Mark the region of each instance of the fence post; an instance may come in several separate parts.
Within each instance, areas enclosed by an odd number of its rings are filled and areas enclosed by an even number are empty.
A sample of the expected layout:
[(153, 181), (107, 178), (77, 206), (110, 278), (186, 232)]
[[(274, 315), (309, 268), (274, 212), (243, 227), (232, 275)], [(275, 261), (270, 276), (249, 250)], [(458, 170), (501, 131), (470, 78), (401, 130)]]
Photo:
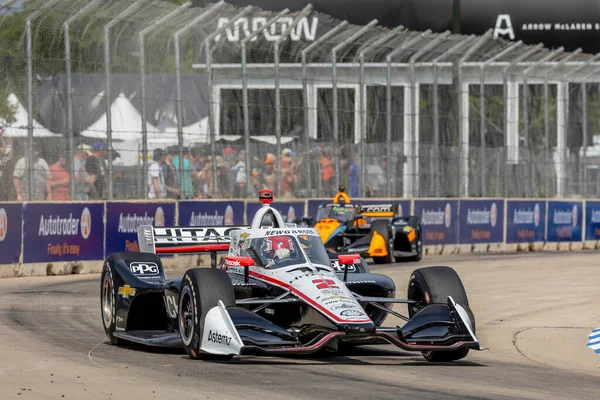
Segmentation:
[[(213, 85), (212, 52), (210, 44), (211, 41), (216, 39), (218, 41), (217, 45), (220, 44), (221, 34), (235, 24), (238, 20), (246, 15), (255, 8), (251, 6), (247, 6), (230, 20), (226, 24), (207, 36), (204, 42), (205, 50), (206, 65), (208, 77), (209, 109), (209, 121), (211, 153), (216, 156), (216, 137), (217, 135), (216, 122), (215, 113), (213, 101)], [(252, 185), (250, 178), (250, 157), (248, 152), (246, 151), (245, 157), (246, 171), (246, 189)]]
[(336, 161), (335, 164), (335, 173), (336, 191), (340, 186), (340, 170), (339, 137), (339, 124), (338, 109), (337, 86), (337, 52), (342, 48), (351, 43), (361, 36), (374, 25), (378, 23), (378, 19), (373, 19), (366, 25), (334, 47), (331, 51), (332, 63), (332, 94), (333, 122), (334, 152)]
[(106, 103), (106, 112), (108, 163), (107, 171), (108, 179), (108, 200), (113, 200), (112, 159), (112, 124), (111, 101), (111, 81), (110, 58), (110, 30), (115, 24), (124, 19), (130, 14), (138, 9), (145, 0), (137, 0), (113, 19), (108, 22), (104, 27), (104, 51), (105, 71), (106, 89), (105, 93)]
[[(504, 174), (503, 185), (504, 195), (506, 198), (509, 194), (507, 193), (508, 183), (508, 177), (509, 173), (508, 168), (509, 155), (508, 150), (509, 144), (508, 136), (510, 128), (510, 124), (508, 120), (509, 103), (508, 92), (508, 77), (509, 71), (517, 65), (517, 64), (536, 52), (544, 45), (540, 43), (533, 47), (510, 62), (508, 66), (504, 67), (503, 72), (503, 88), (504, 110), (505, 152), (506, 169)], [(517, 140), (517, 146), (518, 144), (518, 138)]]
[[(260, 33), (269, 28), (285, 14), (289, 13), (289, 9), (287, 8), (277, 14), (272, 18), (263, 26), (255, 30), (248, 36), (242, 40), (241, 45), (242, 76), (243, 96), (243, 107), (244, 129), (244, 134), (245, 148), (248, 167), (250, 166), (250, 144), (249, 139), (250, 135), (249, 120), (248, 78), (247, 73), (247, 43), (255, 38)], [(249, 197), (252, 193), (251, 184), (247, 188)], [(276, 159), (280, 162), (280, 155), (277, 155)], [(250, 175), (248, 172), (248, 181), (250, 184)]]
[[(33, 198), (35, 188), (34, 179), (33, 161), (32, 157), (34, 141), (33, 122), (33, 76), (32, 35), (32, 21), (36, 18), (49, 7), (56, 3), (59, 0), (50, 0), (32, 13), (26, 18), (26, 41), (27, 63), (28, 105), (28, 145), (25, 154), (26, 165), (29, 184), (27, 190), (29, 193), (29, 199)], [(9, 3), (5, 3), (2, 8), (11, 4)], [(21, 191), (23, 194), (23, 188), (21, 185)], [(23, 180), (21, 180), (22, 185)]]
[(438, 64), (440, 61), (461, 48), (471, 44), (471, 42), (478, 36), (474, 35), (471, 35), (463, 41), (462, 40), (433, 60), (433, 108), (434, 130), (434, 151), (432, 156), (434, 168), (434, 178), (432, 181), (432, 189), (435, 193), (435, 197), (440, 197), (440, 171), (441, 171), (439, 163), (439, 113), (438, 78), (439, 80), (438, 71)]
[[(566, 146), (566, 137), (567, 133), (566, 129), (568, 121), (568, 107), (560, 104), (559, 98), (562, 98), (568, 105), (568, 83), (565, 79), (565, 74), (563, 74), (563, 82), (557, 84), (557, 150), (559, 154), (559, 160), (556, 166), (557, 176), (557, 197), (564, 197), (565, 193), (564, 183), (564, 166)], [(547, 87), (548, 81), (548, 76), (557, 69), (583, 51), (580, 47), (562, 59), (556, 64), (547, 70), (545, 74), (545, 84)], [(563, 92), (565, 85), (567, 90), (566, 95)], [(549, 134), (546, 130), (546, 138), (549, 139)], [(549, 163), (548, 156), (547, 157), (548, 164)]]
[(280, 45), (297, 25), (303, 17), (304, 17), (312, 11), (312, 5), (308, 4), (297, 16), (294, 20), (274, 43), (274, 58), (275, 80), (275, 122), (276, 140), (277, 158), (279, 161), (277, 164), (277, 177), (276, 196), (281, 197), (281, 182), (282, 178), (281, 173), (281, 113), (280, 73), (279, 69), (280, 53)]
[[(138, 36), (139, 58), (139, 63), (141, 90), (141, 117), (142, 121), (141, 125), (142, 141), (143, 168), (142, 169), (142, 182), (147, 182), (148, 178), (148, 148), (147, 125), (146, 89), (146, 76), (145, 53), (145, 36), (158, 26), (191, 6), (191, 2), (186, 2), (177, 8), (164, 15), (160, 16), (140, 31)], [(183, 187), (183, 184), (181, 179), (178, 180), (182, 191)]]
[[(360, 163), (360, 188), (359, 193), (361, 197), (366, 197), (365, 188), (366, 170), (365, 145), (367, 134), (366, 108), (368, 108), (368, 94), (367, 94), (364, 74), (365, 72), (364, 59), (366, 54), (372, 50), (378, 48), (393, 37), (397, 35), (398, 32), (404, 28), (401, 24), (391, 31), (375, 40), (374, 42), (368, 44), (364, 49), (360, 51), (358, 55), (360, 66), (359, 78), (360, 102)], [(388, 155), (386, 150), (387, 165), (387, 169), (386, 173), (391, 176), (393, 169), (390, 169), (390, 166), (393, 161)], [(386, 196), (390, 198), (390, 179), (386, 179)]]
[[(391, 153), (392, 141), (392, 95), (391, 91), (392, 85), (392, 79), (391, 66), (393, 57), (399, 54), (405, 49), (422, 40), (422, 38), (431, 34), (431, 30), (430, 29), (420, 34), (418, 34), (411, 39), (404, 42), (398, 47), (396, 48), (386, 56), (386, 123), (386, 144), (388, 155)], [(403, 181), (406, 181), (406, 170), (404, 168)], [(406, 192), (403, 187), (403, 196), (406, 196)], [(404, 137), (404, 142), (407, 133), (403, 131)], [(402, 155), (404, 156), (405, 152), (405, 148), (403, 148)]]
[[(533, 161), (529, 137), (529, 111), (528, 109), (529, 97), (528, 74), (533, 70), (540, 66), (541, 64), (546, 63), (550, 60), (557, 54), (562, 52), (565, 48), (561, 47), (551, 52), (548, 55), (537, 61), (523, 71), (523, 110), (524, 132), (525, 140), (530, 159), (529, 172), (529, 176), (530, 180), (529, 185), (525, 184), (525, 190), (535, 187), (534, 182), (533, 165)], [(526, 193), (526, 197), (532, 197), (532, 193)]]
[(485, 159), (485, 142), (486, 128), (484, 88), (485, 86), (485, 68), (491, 63), (509, 53), (523, 44), (523, 43), (520, 39), (519, 41), (480, 64), (480, 142), (481, 140), (480, 149), (480, 156), (481, 164), (480, 168), (481, 176), (482, 197), (487, 197), (487, 190), (485, 176), (486, 167), (483, 163)]
[[(310, 146), (310, 119), (309, 115), (310, 109), (308, 90), (307, 64), (306, 60), (308, 53), (320, 45), (334, 36), (348, 25), (348, 21), (342, 21), (341, 23), (330, 30), (322, 36), (301, 51), (302, 72), (303, 92), (303, 112), (304, 122), (305, 144), (307, 151)], [(312, 174), (311, 176), (312, 167), (307, 172), (307, 189), (312, 190)], [(317, 186), (317, 197), (320, 197), (320, 183)]]
[(418, 126), (420, 111), (419, 103), (417, 102), (417, 98), (420, 97), (420, 91), (417, 90), (417, 86), (415, 68), (416, 61), (424, 54), (436, 46), (442, 41), (446, 39), (451, 32), (447, 30), (438, 36), (434, 38), (426, 45), (412, 55), (409, 61), (411, 88), (412, 93), (411, 98), (412, 103), (411, 110), (411, 116), (412, 120), (411, 127), (411, 140), (410, 145), (411, 149), (410, 153), (411, 157), (413, 175), (412, 180), (413, 196), (419, 196), (420, 179), (419, 178), (419, 152), (420, 150), (418, 145), (420, 138)]
[[(214, 11), (219, 9), (226, 3), (222, 0), (208, 7), (199, 15), (175, 32), (174, 37), (176, 76), (176, 100), (177, 122), (179, 157), (179, 165), (180, 181), (183, 182), (184, 176), (183, 126), (182, 96), (181, 91), (181, 67), (180, 44), (179, 37), (186, 31), (193, 26), (201, 22)], [(213, 178), (213, 183), (214, 193), (217, 194), (216, 167), (216, 155), (212, 154)]]
[(468, 84), (463, 85), (462, 73), (463, 65), (469, 58), (474, 53), (480, 49), (492, 35), (492, 29), (490, 29), (474, 43), (458, 61), (455, 66), (457, 75), (457, 86), (459, 91), (458, 108), (459, 142), (460, 142), (459, 151), (459, 181), (458, 196), (465, 197), (469, 196), (469, 119), (469, 97)]
[(73, 118), (73, 107), (72, 84), (71, 50), (70, 45), (70, 24), (80, 16), (86, 13), (97, 4), (100, 0), (92, 0), (63, 23), (63, 27), (65, 46), (66, 91), (67, 97), (67, 123), (68, 149), (70, 156), (70, 199), (75, 201), (75, 174), (76, 176), (74, 157), (75, 152), (74, 143)]

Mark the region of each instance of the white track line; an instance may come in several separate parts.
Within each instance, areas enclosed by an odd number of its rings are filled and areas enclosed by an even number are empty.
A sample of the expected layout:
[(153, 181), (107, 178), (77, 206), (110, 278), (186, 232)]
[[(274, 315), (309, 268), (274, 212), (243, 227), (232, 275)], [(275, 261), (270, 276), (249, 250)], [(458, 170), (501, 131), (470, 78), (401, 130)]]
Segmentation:
[(101, 365), (94, 360), (92, 359), (91, 355), (92, 351), (98, 347), (99, 345), (103, 344), (105, 340), (103, 339), (89, 350), (88, 355), (89, 360), (91, 361), (100, 367), (102, 367), (102, 365)]

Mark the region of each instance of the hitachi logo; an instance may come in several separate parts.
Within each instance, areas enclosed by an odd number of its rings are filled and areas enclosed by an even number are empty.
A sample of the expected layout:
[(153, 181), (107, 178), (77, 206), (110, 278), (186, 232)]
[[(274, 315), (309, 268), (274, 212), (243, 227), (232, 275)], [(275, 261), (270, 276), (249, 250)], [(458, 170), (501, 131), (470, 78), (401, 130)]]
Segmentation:
[(214, 332), (211, 330), (208, 335), (208, 341), (220, 344), (224, 344), (228, 346), (230, 345), (232, 338), (231, 336), (221, 334), (216, 331)]

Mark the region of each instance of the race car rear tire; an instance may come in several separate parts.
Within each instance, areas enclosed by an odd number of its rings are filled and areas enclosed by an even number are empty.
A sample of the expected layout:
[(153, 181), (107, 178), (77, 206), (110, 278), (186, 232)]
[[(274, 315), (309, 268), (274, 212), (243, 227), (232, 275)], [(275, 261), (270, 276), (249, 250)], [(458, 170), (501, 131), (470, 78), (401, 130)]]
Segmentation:
[(372, 232), (376, 232), (382, 236), (385, 240), (388, 254), (386, 256), (380, 257), (372, 256), (373, 260), (375, 264), (387, 264), (392, 262), (392, 254), (394, 250), (393, 236), (390, 231), (390, 227), (388, 221), (384, 220), (376, 220), (372, 223), (371, 228)]
[[(470, 320), (473, 333), (476, 333), (476, 326), (474, 316), (470, 308), (466, 292), (463, 284), (460, 278), (453, 268), (445, 266), (435, 266), (431, 267), (420, 268), (413, 271), (409, 280), (407, 298), (421, 302), (422, 304), (408, 307), (409, 317), (411, 317), (418, 312), (423, 305), (437, 303), (446, 304), (448, 296), (452, 296), (455, 302), (463, 307), (466, 311)], [(466, 357), (469, 352), (468, 347), (451, 351), (433, 351), (421, 352), (425, 359), (434, 362), (448, 362), (458, 360)]]
[(100, 299), (101, 307), (101, 312), (104, 330), (108, 338), (112, 344), (116, 345), (120, 344), (121, 340), (113, 335), (116, 329), (116, 308), (117, 290), (115, 287), (112, 271), (107, 261), (105, 262), (103, 268), (101, 276), (101, 287), (100, 285), (101, 293)]
[(230, 360), (234, 355), (214, 355), (201, 352), (200, 350), (205, 318), (208, 311), (217, 305), (220, 299), (226, 307), (235, 306), (235, 297), (234, 288), (228, 274), (223, 270), (211, 268), (195, 268), (187, 271), (183, 277), (180, 291), (179, 304), (179, 313), (178, 317), (180, 334), (186, 351), (190, 358), (195, 359)]

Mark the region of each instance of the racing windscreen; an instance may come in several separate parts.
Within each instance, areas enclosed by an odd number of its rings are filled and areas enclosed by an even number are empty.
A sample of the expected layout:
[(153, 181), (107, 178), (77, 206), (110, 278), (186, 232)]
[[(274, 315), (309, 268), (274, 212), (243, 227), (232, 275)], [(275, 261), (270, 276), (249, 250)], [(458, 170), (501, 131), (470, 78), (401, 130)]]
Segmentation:
[(231, 240), (231, 232), (237, 230), (244, 230), (249, 228), (246, 226), (229, 226), (207, 227), (154, 227), (147, 225), (143, 225), (138, 228), (138, 241), (141, 252), (145, 252), (157, 254), (196, 253), (209, 252), (228, 251)]

